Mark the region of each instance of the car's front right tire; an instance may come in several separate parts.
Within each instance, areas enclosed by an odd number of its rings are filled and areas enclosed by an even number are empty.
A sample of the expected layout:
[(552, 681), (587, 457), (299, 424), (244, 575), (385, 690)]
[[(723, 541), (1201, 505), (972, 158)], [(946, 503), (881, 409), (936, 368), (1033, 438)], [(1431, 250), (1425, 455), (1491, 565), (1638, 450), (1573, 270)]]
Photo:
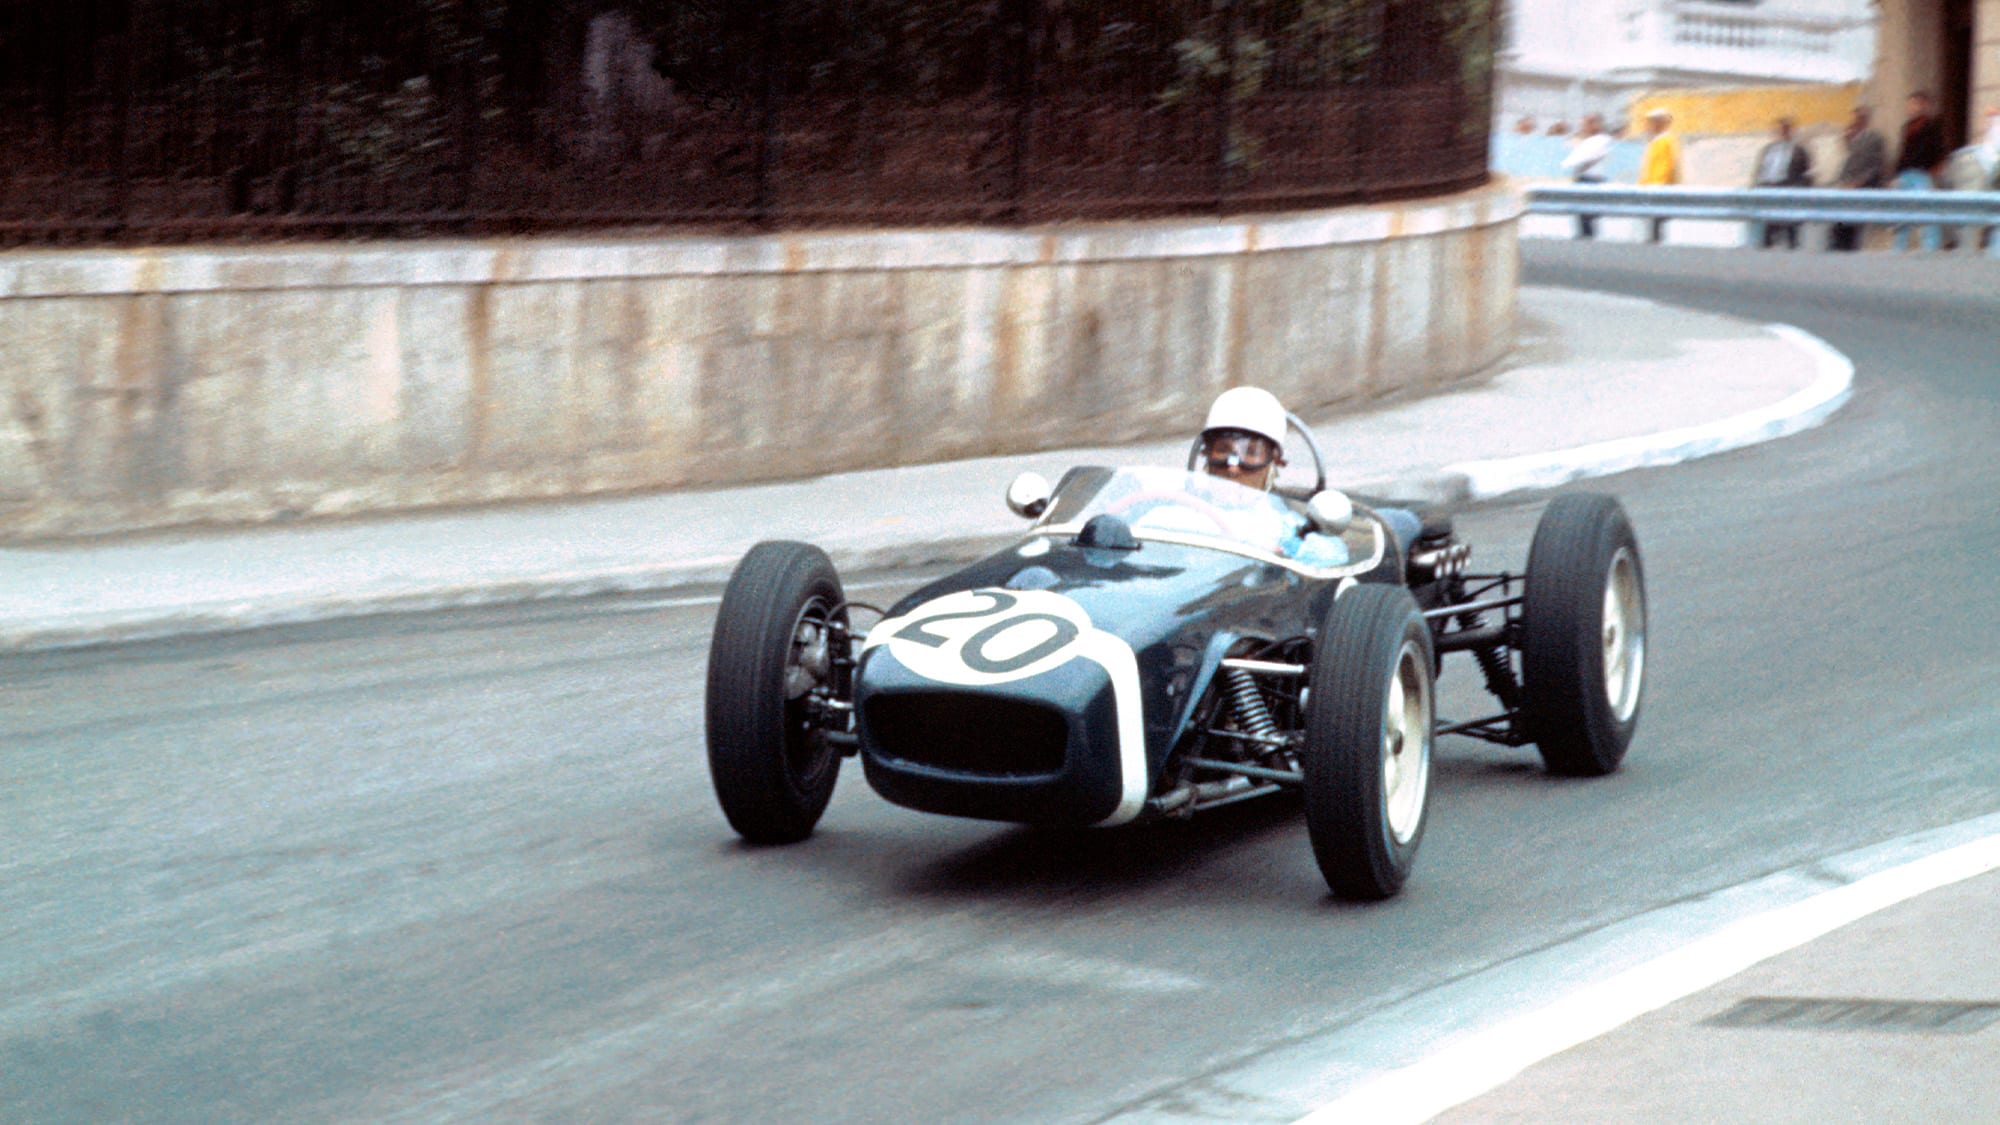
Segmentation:
[(793, 843), (809, 836), (830, 801), (841, 758), (821, 729), (806, 697), (831, 685), (830, 647), (837, 639), (836, 623), (844, 623), (844, 595), (834, 568), (822, 550), (804, 543), (776, 541), (759, 543), (740, 561), (724, 591), (711, 642), (705, 702), (708, 762), (716, 796), (728, 822), (745, 840), (762, 844)]
[(1408, 589), (1394, 584), (1361, 584), (1337, 598), (1323, 623), (1311, 670), (1302, 761), (1304, 811), (1316, 861), (1329, 887), (1340, 897), (1371, 900), (1393, 896), (1408, 879), (1427, 820), (1430, 773), (1435, 728), (1434, 653), (1432, 634)]

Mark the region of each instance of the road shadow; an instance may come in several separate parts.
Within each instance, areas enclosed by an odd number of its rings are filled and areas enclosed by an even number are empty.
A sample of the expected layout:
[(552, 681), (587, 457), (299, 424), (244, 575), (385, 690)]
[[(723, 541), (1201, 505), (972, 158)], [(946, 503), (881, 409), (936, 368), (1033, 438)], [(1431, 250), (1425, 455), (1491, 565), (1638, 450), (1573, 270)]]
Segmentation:
[[(1163, 890), (1213, 903), (1349, 910), (1382, 907), (1332, 898), (1314, 859), (1297, 793), (1283, 792), (1177, 820), (1110, 828), (1034, 827), (905, 813), (887, 808), (866, 810), (867, 801), (840, 808), (803, 844), (775, 848), (747, 845), (731, 836), (683, 842), (731, 864), (760, 870), (759, 878), (795, 878), (820, 887), (871, 888), (877, 894), (920, 901), (1060, 908), (1158, 896)], [(1514, 794), (1523, 802), (1552, 785), (1570, 787), (1575, 780), (1549, 776), (1532, 750), (1504, 750), (1456, 740), (1433, 759), (1432, 826), (1483, 794)], [(1416, 880), (1421, 881), (1425, 862), (1420, 856)]]
[[(1441, 747), (1433, 759), (1433, 785), (1449, 791), (1505, 785), (1518, 786), (1551, 778), (1533, 749), (1513, 750), (1461, 743), (1455, 746)], [(1433, 801), (1440, 795), (1434, 788)]]
[(1309, 855), (1297, 795), (1282, 793), (1204, 813), (1186, 821), (1165, 821), (1115, 829), (999, 827), (987, 838), (903, 865), (893, 875), (895, 891), (919, 898), (1057, 900), (1140, 892), (1197, 877), (1218, 864), (1229, 865), (1233, 856), (1285, 846), (1277, 837), (1295, 837), (1302, 854)]

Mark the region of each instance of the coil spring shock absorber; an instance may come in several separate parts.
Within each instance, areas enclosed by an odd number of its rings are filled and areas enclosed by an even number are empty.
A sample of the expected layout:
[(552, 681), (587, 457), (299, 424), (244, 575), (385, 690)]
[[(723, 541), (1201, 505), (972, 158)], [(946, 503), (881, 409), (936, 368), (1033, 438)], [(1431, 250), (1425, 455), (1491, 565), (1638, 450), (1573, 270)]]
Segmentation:
[(1237, 720), (1247, 732), (1260, 738), (1276, 739), (1279, 734), (1277, 725), (1251, 673), (1239, 668), (1222, 669), (1225, 691)]
[[(1480, 668), (1488, 690), (1505, 708), (1511, 711), (1520, 705), (1520, 686), (1506, 660), (1495, 645), (1471, 649)], [(1457, 620), (1461, 629), (1468, 630), (1478, 629), (1484, 625), (1484, 614), (1479, 612), (1457, 614)], [(1453, 602), (1465, 599), (1464, 581), (1454, 575), (1449, 584), (1448, 596)]]

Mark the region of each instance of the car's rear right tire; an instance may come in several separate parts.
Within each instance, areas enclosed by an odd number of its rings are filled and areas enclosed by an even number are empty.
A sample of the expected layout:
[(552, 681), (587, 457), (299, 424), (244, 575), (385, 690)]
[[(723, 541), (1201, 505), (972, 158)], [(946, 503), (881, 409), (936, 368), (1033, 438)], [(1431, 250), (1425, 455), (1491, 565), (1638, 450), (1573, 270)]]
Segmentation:
[(1322, 626), (1310, 675), (1302, 763), (1304, 812), (1315, 858), (1329, 887), (1341, 897), (1376, 901), (1394, 895), (1408, 878), (1427, 821), (1430, 772), (1435, 725), (1433, 636), (1408, 589), (1396, 585), (1363, 583), (1337, 598)]
[(1643, 566), (1633, 528), (1617, 499), (1600, 494), (1572, 493), (1558, 496), (1545, 508), (1532, 541), (1523, 594), (1521, 654), (1523, 679), (1522, 726), (1537, 745), (1549, 771), (1558, 775), (1599, 776), (1616, 771), (1625, 756), (1639, 718), (1646, 653), (1646, 607)]
[(815, 720), (805, 696), (832, 683), (827, 657), (835, 623), (844, 621), (844, 595), (832, 563), (820, 549), (804, 543), (775, 541), (758, 544), (740, 561), (724, 591), (711, 642), (705, 700), (708, 762), (716, 796), (728, 822), (745, 840), (762, 844), (793, 843), (809, 836), (830, 801), (841, 758)]

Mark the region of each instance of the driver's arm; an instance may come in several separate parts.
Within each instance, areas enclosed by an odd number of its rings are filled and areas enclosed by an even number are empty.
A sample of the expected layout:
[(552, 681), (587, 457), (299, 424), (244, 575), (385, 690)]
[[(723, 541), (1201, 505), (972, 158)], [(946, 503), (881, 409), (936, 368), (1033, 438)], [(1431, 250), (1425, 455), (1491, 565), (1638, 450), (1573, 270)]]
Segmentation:
[(1344, 565), (1350, 561), (1350, 553), (1342, 538), (1309, 531), (1302, 538), (1296, 550), (1290, 556), (1302, 564), (1321, 568)]
[(1345, 544), (1339, 537), (1325, 535), (1313, 530), (1306, 516), (1295, 515), (1293, 524), (1284, 536), (1279, 551), (1287, 557), (1308, 566), (1325, 567), (1342, 565), (1349, 561), (1350, 554)]

